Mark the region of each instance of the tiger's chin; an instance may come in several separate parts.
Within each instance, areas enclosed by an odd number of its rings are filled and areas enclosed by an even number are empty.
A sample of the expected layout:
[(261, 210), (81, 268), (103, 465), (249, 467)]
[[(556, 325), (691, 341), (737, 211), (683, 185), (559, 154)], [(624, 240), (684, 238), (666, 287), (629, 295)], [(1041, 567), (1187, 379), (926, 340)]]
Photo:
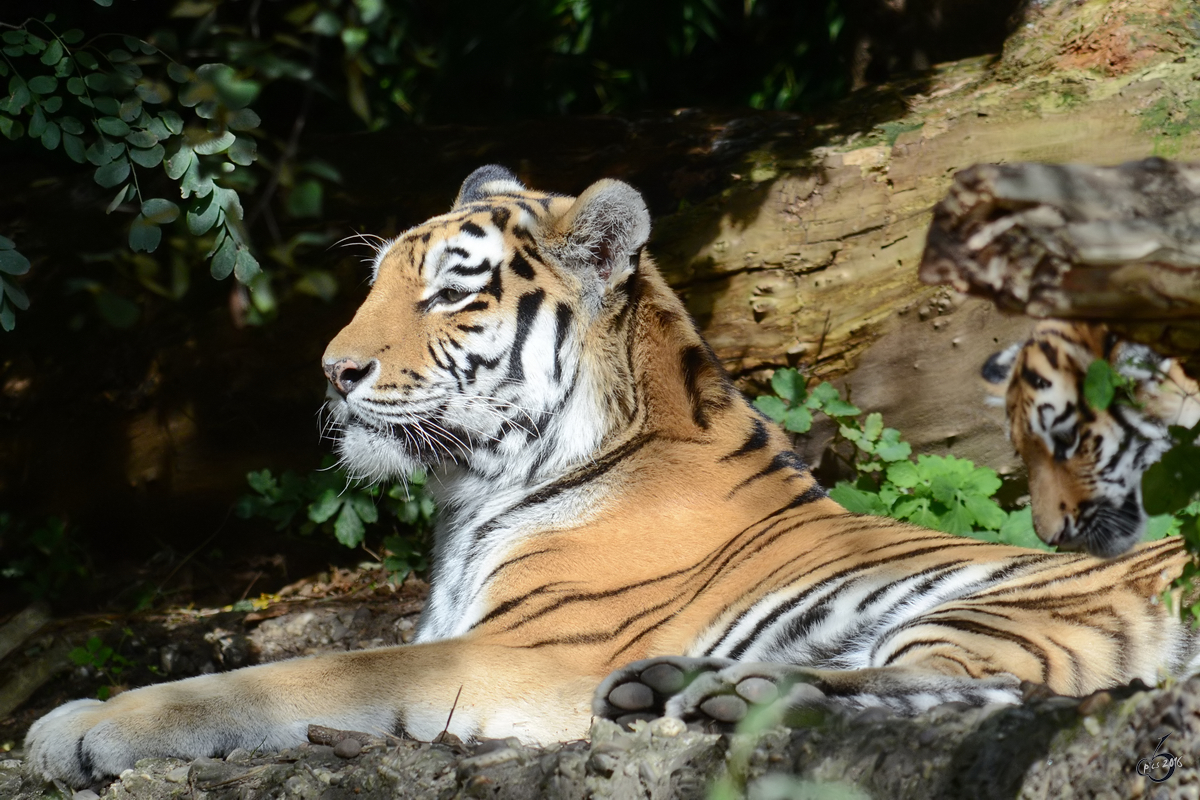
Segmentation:
[(354, 479), (373, 483), (398, 478), (405, 478), (415, 470), (429, 466), (415, 457), (402, 443), (389, 433), (355, 422), (345, 424), (334, 448), (340, 463)]

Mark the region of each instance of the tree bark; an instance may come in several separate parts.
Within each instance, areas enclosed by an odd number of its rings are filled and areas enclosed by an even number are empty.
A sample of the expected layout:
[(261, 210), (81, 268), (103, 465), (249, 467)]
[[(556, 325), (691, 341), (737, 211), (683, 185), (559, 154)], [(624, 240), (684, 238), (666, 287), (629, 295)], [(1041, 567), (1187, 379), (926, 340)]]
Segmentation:
[(1116, 330), (1171, 355), (1183, 356), (1194, 372), (1200, 348), (1200, 165), (1172, 163), (1153, 158), (1116, 167), (1056, 166), (1037, 164), (983, 165), (958, 173), (948, 196), (936, 207), (919, 275), (927, 284), (950, 283), (957, 290), (988, 298), (1001, 307), (1039, 317), (1079, 318), (1108, 323)]

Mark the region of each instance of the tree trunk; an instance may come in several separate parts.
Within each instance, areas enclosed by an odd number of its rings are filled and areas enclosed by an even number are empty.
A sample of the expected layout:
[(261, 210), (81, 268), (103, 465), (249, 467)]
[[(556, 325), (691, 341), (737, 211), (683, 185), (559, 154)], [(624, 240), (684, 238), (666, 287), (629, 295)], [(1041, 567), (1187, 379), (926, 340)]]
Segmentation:
[(1200, 363), (1200, 165), (1178, 164), (1154, 158), (1115, 167), (1057, 166), (1037, 164), (983, 165), (959, 173), (948, 196), (936, 207), (920, 271), (921, 279), (930, 284), (949, 283), (959, 290), (990, 299), (999, 306), (1039, 317), (1085, 319), (1107, 323), (1113, 328), (1166, 354), (1184, 357), (1184, 366), (1195, 375)]

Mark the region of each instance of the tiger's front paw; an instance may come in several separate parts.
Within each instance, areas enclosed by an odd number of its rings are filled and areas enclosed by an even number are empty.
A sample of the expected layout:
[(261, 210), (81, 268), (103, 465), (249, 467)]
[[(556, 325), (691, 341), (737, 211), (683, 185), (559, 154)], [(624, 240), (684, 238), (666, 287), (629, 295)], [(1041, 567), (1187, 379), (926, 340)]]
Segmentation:
[(112, 729), (112, 724), (104, 721), (105, 702), (84, 699), (69, 702), (55, 709), (35, 722), (28, 732), (25, 742), (28, 764), (39, 774), (48, 780), (58, 780), (75, 788), (95, 783), (104, 776), (115, 775), (132, 766), (137, 759), (131, 748), (123, 744)]

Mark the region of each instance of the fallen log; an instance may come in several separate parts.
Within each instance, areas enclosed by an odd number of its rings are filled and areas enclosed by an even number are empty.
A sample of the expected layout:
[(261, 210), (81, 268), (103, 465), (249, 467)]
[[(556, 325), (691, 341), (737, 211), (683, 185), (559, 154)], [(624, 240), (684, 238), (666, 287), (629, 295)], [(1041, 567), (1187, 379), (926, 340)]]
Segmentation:
[(1038, 316), (1106, 321), (1121, 334), (1183, 359), (1193, 375), (1200, 359), (1200, 164), (1173, 163), (1160, 158), (1149, 158), (1112, 167), (1026, 163), (974, 166), (958, 173), (945, 199), (936, 206), (919, 270), (921, 281), (932, 284), (947, 283), (964, 292), (991, 299), (1002, 309)]

